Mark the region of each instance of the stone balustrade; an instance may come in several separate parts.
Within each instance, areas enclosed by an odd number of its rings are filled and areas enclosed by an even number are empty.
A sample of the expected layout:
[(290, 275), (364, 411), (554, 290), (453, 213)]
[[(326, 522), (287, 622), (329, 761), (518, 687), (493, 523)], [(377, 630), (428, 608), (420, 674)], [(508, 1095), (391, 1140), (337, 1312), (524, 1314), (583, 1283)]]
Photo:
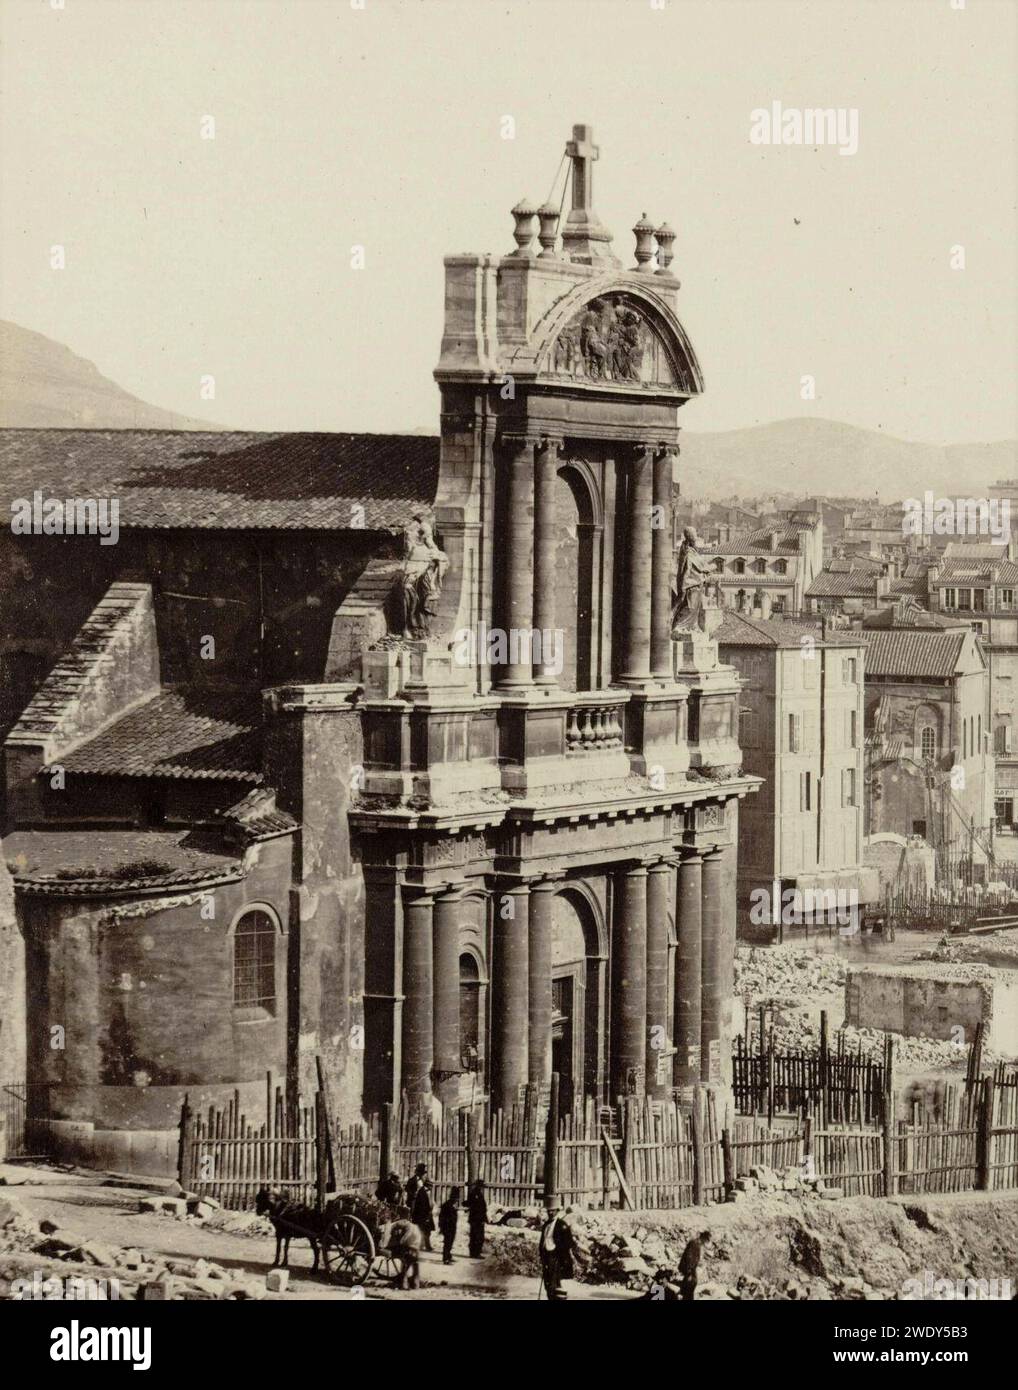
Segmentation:
[(622, 711), (626, 702), (624, 698), (608, 701), (603, 699), (595, 703), (574, 704), (568, 710), (566, 724), (566, 743), (565, 750), (567, 755), (595, 753), (623, 747)]

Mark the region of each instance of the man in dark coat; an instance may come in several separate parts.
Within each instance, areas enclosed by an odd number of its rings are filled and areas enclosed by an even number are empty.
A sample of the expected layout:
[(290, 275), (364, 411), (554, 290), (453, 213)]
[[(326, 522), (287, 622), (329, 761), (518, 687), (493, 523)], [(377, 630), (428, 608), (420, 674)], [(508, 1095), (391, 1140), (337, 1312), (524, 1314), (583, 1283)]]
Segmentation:
[(457, 1230), (460, 1199), (460, 1187), (452, 1187), (450, 1197), (440, 1206), (438, 1221), (438, 1228), (442, 1237), (443, 1245), (442, 1254), (443, 1264), (452, 1264), (452, 1250)]
[(426, 1166), (422, 1163), (417, 1165), (414, 1176), (409, 1179), (406, 1188), (406, 1203), (410, 1212), (410, 1219), (420, 1228), (423, 1238), (423, 1248), (428, 1251), (432, 1250), (431, 1233), (435, 1228), (431, 1190), (431, 1183), (426, 1173)]
[(467, 1201), (469, 1240), (469, 1254), (471, 1258), (481, 1258), (485, 1235), (485, 1228), (488, 1217), (484, 1180), (479, 1178), (472, 1183), (468, 1193)]
[(679, 1263), (681, 1298), (686, 1301), (694, 1300), (698, 1279), (698, 1268), (705, 1244), (710, 1238), (710, 1232), (705, 1230), (688, 1242)]
[(550, 1301), (564, 1301), (568, 1296), (562, 1285), (563, 1280), (573, 1278), (574, 1268), (573, 1262), (577, 1252), (576, 1242), (572, 1229), (561, 1208), (558, 1204), (547, 1207), (547, 1219), (541, 1231), (539, 1249), (544, 1286)]

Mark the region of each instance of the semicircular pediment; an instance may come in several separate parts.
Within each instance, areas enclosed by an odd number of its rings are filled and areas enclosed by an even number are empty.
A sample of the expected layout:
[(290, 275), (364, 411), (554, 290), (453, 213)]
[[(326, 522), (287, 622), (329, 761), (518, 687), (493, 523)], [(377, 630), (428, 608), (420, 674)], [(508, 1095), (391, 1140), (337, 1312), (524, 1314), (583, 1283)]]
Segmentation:
[(641, 390), (668, 390), (687, 396), (703, 391), (702, 375), (689, 341), (677, 320), (661, 306), (631, 288), (606, 288), (563, 312), (561, 306), (541, 351), (536, 368), (541, 378)]

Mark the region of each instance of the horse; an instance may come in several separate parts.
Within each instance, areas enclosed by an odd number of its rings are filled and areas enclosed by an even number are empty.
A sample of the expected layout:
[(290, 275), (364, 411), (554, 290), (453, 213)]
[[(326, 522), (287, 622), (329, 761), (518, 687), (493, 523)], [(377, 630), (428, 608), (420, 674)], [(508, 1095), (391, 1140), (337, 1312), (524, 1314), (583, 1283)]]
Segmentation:
[(281, 1191), (263, 1186), (256, 1193), (255, 1210), (258, 1215), (267, 1215), (274, 1229), (276, 1238), (276, 1250), (272, 1267), (288, 1268), (289, 1246), (292, 1238), (308, 1239), (313, 1253), (312, 1271), (318, 1271), (320, 1252), (319, 1238), (330, 1220), (328, 1210), (322, 1212), (305, 1204), (289, 1200)]

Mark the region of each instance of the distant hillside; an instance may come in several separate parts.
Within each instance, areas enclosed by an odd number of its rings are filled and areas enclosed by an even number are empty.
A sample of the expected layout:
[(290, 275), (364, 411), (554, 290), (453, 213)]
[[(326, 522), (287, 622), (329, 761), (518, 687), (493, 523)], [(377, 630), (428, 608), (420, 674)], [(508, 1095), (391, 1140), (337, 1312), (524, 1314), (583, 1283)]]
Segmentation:
[[(921, 495), (928, 488), (938, 495), (985, 495), (987, 486), (1000, 477), (1018, 477), (1018, 444), (1012, 441), (943, 446), (913, 443), (836, 421), (794, 418), (754, 427), (710, 434), (683, 433), (677, 476), (684, 495), (715, 499), (766, 494), (881, 496), (885, 501)], [(0, 427), (210, 430), (220, 426), (148, 405), (103, 376), (93, 364), (46, 336), (0, 319)], [(430, 435), (438, 433), (433, 425), (408, 432)]]
[(885, 501), (920, 496), (928, 489), (939, 495), (985, 496), (988, 485), (1001, 477), (1018, 477), (1018, 443), (1011, 441), (941, 446), (909, 442), (833, 420), (794, 418), (754, 427), (710, 434), (682, 433), (678, 477), (683, 494), (719, 499), (738, 494), (743, 496), (786, 492), (802, 498), (813, 494), (867, 497), (878, 493)]
[(0, 426), (27, 428), (73, 428), (207, 430), (219, 428), (208, 421), (188, 418), (147, 404), (127, 392), (100, 373), (94, 364), (41, 334), (0, 319)]

